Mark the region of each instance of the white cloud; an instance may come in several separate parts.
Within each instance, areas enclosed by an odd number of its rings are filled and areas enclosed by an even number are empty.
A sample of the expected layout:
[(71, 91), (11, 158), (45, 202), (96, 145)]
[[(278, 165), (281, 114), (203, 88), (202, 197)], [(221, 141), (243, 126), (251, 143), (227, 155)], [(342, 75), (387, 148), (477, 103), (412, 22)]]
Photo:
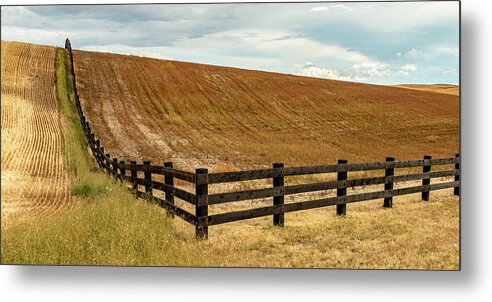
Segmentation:
[(336, 5), (322, 6), (318, 6), (311, 9), (312, 12), (350, 12), (354, 11), (354, 9), (346, 5), (342, 4), (334, 4)]
[(296, 69), (298, 74), (313, 77), (350, 81), (359, 81), (366, 80), (369, 78), (375, 78), (388, 77), (393, 75), (393, 73), (390, 69), (388, 63), (378, 62), (374, 62), (355, 64), (351, 67), (345, 70), (337, 70), (324, 68), (316, 65), (310, 62), (308, 62)]
[(403, 70), (408, 72), (412, 72), (417, 70), (418, 65), (416, 64), (407, 64), (403, 66), (402, 65), (401, 70)]
[(417, 64), (406, 64), (402, 66), (401, 66), (400, 70), (398, 70), (397, 74), (403, 76), (409, 76), (410, 74), (411, 73), (417, 70), (418, 66)]
[(406, 59), (415, 60), (420, 56), (424, 53), (423, 52), (414, 48), (412, 48), (412, 49), (406, 52), (404, 56)]
[(319, 7), (315, 7), (310, 10), (313, 12), (317, 12), (328, 11), (329, 9), (329, 8), (325, 6), (321, 6)]
[(348, 75), (347, 76), (341, 75), (339, 71), (319, 67), (308, 61), (306, 64), (297, 68), (297, 73), (300, 75), (311, 77), (331, 79), (337, 80), (350, 81), (359, 80)]
[(1, 32), (2, 40), (21, 41), (32, 43), (44, 44), (53, 45), (58, 45), (62, 44), (66, 37), (71, 36), (73, 32), (61, 30), (50, 30), (38, 29), (15, 26), (1, 26)]
[(203, 38), (209, 40), (226, 40), (238, 43), (243, 44), (249, 48), (254, 49), (277, 56), (282, 56), (291, 58), (295, 57), (299, 57), (299, 54), (308, 54), (310, 58), (316, 59), (323, 58), (333, 58), (346, 61), (355, 62), (370, 62), (373, 60), (362, 53), (345, 48), (338, 45), (331, 45), (318, 42), (304, 36), (296, 35), (295, 33), (286, 31), (278, 31), (259, 29), (240, 29), (236, 30), (225, 31), (209, 35)]
[(357, 78), (378, 77), (384, 77), (391, 76), (392, 74), (391, 69), (390, 71), (389, 66), (387, 63), (377, 62), (364, 62), (366, 63), (362, 63), (353, 65), (353, 71)]
[[(429, 60), (444, 56), (450, 56), (455, 58), (459, 58), (459, 47), (437, 46), (432, 46), (427, 49), (423, 50), (418, 50), (420, 49), (413, 48), (407, 51), (403, 56), (405, 58), (409, 60), (415, 60), (420, 59)], [(398, 57), (398, 52), (397, 55)]]

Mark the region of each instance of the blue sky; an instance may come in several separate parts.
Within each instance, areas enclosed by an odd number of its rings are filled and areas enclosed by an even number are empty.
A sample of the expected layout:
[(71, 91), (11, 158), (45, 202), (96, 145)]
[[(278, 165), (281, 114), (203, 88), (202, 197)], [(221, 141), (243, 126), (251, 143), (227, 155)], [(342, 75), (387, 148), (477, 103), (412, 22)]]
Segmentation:
[(87, 6), (23, 6), (1, 7), (1, 39), (62, 46), (66, 37), (70, 37), (73, 47), (77, 49), (110, 52), (261, 70), (325, 78), (381, 84), (416, 83), (459, 83), (459, 6), (458, 2), (386, 2), (357, 3), (339, 2), (257, 4), (203, 4)]

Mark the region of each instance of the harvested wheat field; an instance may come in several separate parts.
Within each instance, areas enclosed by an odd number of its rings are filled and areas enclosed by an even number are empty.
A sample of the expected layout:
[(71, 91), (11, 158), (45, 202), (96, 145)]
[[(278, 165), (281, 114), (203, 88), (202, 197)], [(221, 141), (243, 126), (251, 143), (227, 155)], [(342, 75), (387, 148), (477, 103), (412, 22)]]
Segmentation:
[(49, 214), (59, 209), (68, 207), (71, 203), (70, 185), (71, 177), (67, 169), (67, 162), (63, 152), (64, 138), (63, 131), (64, 125), (60, 117), (59, 107), (55, 94), (55, 80), (54, 76), (55, 48), (46, 46), (2, 41), (1, 48), (2, 69), (1, 116), (1, 175), (2, 219), (2, 223), (10, 221), (10, 217), (22, 218), (26, 214), (30, 213)]
[(357, 161), (384, 160), (385, 156), (393, 156), (398, 159), (419, 159), (426, 153), (437, 157), (452, 156), (458, 151), (459, 101), (458, 96), (384, 86), (319, 79), (274, 73), (95, 52), (74, 51), (74, 59), (80, 97), (84, 111), (101, 142), (111, 154), (123, 159), (151, 159), (157, 162), (172, 160), (177, 168), (190, 169), (202, 166), (210, 169), (210, 171), (270, 167), (272, 162), (283, 162), (288, 166), (332, 163), (341, 158)]
[(459, 96), (459, 86), (457, 85), (445, 84), (403, 84), (401, 85), (395, 85), (392, 87), (397, 87), (411, 89), (441, 93)]

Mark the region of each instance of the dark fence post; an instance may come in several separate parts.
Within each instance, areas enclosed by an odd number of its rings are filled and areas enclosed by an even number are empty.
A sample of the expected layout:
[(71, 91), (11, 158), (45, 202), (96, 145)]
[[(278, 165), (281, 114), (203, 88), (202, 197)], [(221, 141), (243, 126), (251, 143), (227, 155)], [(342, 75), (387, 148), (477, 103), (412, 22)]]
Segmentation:
[[(283, 227), (284, 225), (284, 215), (283, 206), (282, 207), (282, 213), (280, 214), (274, 214), (273, 217), (273, 225)], [(282, 172), (281, 175), (273, 178), (273, 187), (283, 187), (284, 185), (284, 177)], [(284, 197), (283, 195), (281, 196), (274, 196), (273, 199), (273, 205), (282, 205), (284, 204)], [(282, 169), (285, 165), (282, 163), (275, 163), (274, 162), (273, 167), (274, 168)]]
[[(456, 181), (460, 181), (460, 176), (461, 172), (460, 167), (460, 162), (456, 162), (455, 165), (455, 169), (458, 170), (458, 174), (456, 174), (454, 180)], [(459, 196), (460, 194), (460, 184), (461, 186), (460, 182), (457, 187), (454, 188), (454, 195)], [(456, 154), (456, 159), (460, 161), (460, 154)]]
[(203, 240), (208, 239), (208, 169), (199, 168), (201, 169), (196, 169), (196, 185), (195, 192), (197, 197), (196, 212), (197, 219), (196, 230), (196, 240)]
[(131, 176), (132, 190), (135, 195), (137, 195), (138, 188), (138, 184), (136, 183), (137, 173), (135, 165), (138, 163), (135, 161), (130, 161), (130, 163), (132, 166), (131, 172)]
[(104, 151), (105, 153), (104, 147), (101, 146), (100, 149), (100, 156), (101, 164), (102, 164), (104, 169), (106, 169), (106, 164), (104, 155), (105, 155)]
[[(145, 186), (145, 192), (149, 195), (151, 196), (152, 194), (152, 184), (151, 186), (152, 178), (152, 173), (148, 171), (146, 171), (144, 172)], [(149, 166), (151, 165), (151, 161), (143, 161), (143, 164), (147, 166)]]
[(108, 153), (106, 154), (107, 160), (105, 157), (105, 161), (107, 166), (107, 173), (110, 174), (111, 174), (111, 163), (109, 159), (110, 157), (110, 153)]
[[(424, 189), (422, 192), (422, 200), (426, 201), (430, 201), (429, 200), (430, 191), (428, 189)], [(423, 173), (427, 173), (431, 171), (431, 166), (430, 162), (427, 164), (424, 163), (423, 168)], [(422, 180), (422, 184), (423, 186), (428, 185), (430, 185), (430, 177), (428, 176), (424, 176), (424, 177)], [(424, 160), (428, 160), (432, 159), (432, 156), (428, 155), (424, 155)]]
[(80, 118), (81, 114), (82, 116), (82, 110), (81, 106), (80, 101), (77, 95), (75, 95), (77, 111)]
[(121, 182), (124, 182), (125, 181), (126, 173), (126, 169), (123, 167), (121, 165), (124, 165), (125, 163), (124, 159), (123, 161), (118, 162), (120, 163), (120, 177)]
[(117, 158), (113, 158), (112, 162), (113, 166), (112, 168), (113, 168), (112, 170), (113, 176), (115, 180), (118, 179), (118, 170), (117, 166), (118, 164), (118, 160)]
[(91, 150), (94, 156), (96, 155), (96, 151), (95, 138), (95, 134), (91, 132), (89, 135), (90, 135), (91, 146)]
[[(165, 177), (165, 184), (171, 187), (172, 188), (174, 188), (174, 179), (172, 174), (165, 174), (164, 179)], [(171, 191), (166, 191), (165, 194), (165, 199), (168, 203), (173, 204), (174, 204), (174, 193)], [(166, 207), (167, 211), (166, 212), (169, 217), (173, 217), (174, 219), (174, 213), (171, 207), (167, 206)], [(165, 162), (164, 167), (173, 169), (173, 163), (171, 162)]]
[[(340, 181), (345, 181), (344, 186), (341, 188), (337, 188), (337, 197), (346, 196), (347, 188), (346, 189), (347, 183), (346, 184), (347, 176), (347, 172), (346, 168), (342, 170), (344, 171), (338, 171), (337, 174), (337, 180)], [(346, 203), (342, 204), (338, 204), (337, 207), (336, 212), (337, 210), (337, 215), (346, 215)], [(338, 160), (338, 164), (346, 164), (349, 162), (346, 160)]]
[[(386, 192), (389, 192), (390, 196), (384, 198), (384, 203), (383, 207), (388, 208), (392, 208), (392, 203), (393, 199), (392, 195), (393, 185), (393, 180), (392, 177), (390, 182), (386, 179), (384, 188)], [(385, 177), (390, 177), (394, 176), (394, 167), (393, 162), (396, 160), (392, 157), (388, 157), (386, 158), (387, 166), (385, 170)]]
[(66, 38), (65, 44), (65, 48), (70, 51), (71, 51), (71, 43), (69, 39), (70, 38)]
[(95, 156), (95, 151), (96, 153), (95, 146), (95, 137), (94, 133), (91, 132), (90, 127), (89, 130), (87, 139), (89, 147), (93, 155)]
[(96, 154), (95, 154), (97, 162), (100, 168), (104, 168), (103, 167), (101, 160), (101, 151), (100, 140), (98, 139), (96, 140), (95, 141), (95, 146)]

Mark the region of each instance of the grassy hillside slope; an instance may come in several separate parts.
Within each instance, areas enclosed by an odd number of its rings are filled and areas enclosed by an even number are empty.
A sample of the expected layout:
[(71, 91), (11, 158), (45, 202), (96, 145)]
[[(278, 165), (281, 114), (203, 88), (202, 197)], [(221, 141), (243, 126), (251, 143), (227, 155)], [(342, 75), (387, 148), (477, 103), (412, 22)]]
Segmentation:
[(459, 103), (457, 96), (391, 87), (345, 82), (206, 65), (94, 52), (75, 51), (74, 56), (79, 92), (84, 111), (103, 144), (112, 154), (125, 159), (151, 159), (157, 161), (172, 160), (179, 168), (207, 167), (214, 170), (271, 166), (271, 162), (283, 162), (287, 165), (308, 165), (334, 162), (338, 158), (345, 158), (350, 161), (383, 160), (385, 156), (393, 156), (399, 159), (421, 158), (424, 153), (436, 156), (450, 156), (458, 151)]

